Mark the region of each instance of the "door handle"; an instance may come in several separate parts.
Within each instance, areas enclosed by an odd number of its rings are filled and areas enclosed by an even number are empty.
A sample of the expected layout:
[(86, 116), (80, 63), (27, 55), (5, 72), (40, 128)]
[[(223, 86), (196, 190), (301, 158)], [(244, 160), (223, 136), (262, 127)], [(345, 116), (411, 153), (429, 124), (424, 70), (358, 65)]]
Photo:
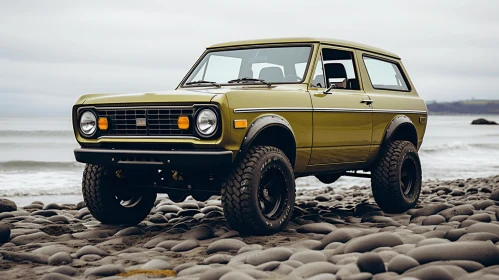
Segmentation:
[(367, 105), (372, 105), (370, 104), (374, 103), (374, 100), (366, 99), (362, 99), (360, 103), (363, 103)]

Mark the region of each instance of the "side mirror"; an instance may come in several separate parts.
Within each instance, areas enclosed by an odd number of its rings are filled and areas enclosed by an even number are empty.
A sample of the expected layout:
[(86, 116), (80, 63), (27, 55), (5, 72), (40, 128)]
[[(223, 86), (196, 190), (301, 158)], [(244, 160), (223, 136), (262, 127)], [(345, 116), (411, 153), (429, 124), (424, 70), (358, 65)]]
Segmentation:
[(323, 93), (328, 94), (330, 93), (330, 90), (335, 89), (346, 89), (347, 87), (347, 79), (345, 78), (328, 78), (329, 86)]

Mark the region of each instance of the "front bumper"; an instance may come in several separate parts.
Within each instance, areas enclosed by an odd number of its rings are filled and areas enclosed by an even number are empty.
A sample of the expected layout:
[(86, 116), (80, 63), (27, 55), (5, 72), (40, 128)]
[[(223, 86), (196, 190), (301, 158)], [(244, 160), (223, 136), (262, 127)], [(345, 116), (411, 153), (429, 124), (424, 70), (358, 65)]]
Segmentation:
[(184, 169), (221, 170), (230, 168), (232, 164), (232, 151), (222, 150), (180, 150), (168, 151), (146, 150), (123, 150), (109, 149), (87, 148), (79, 148), (74, 151), (77, 162), (100, 165), (137, 166), (147, 166), (160, 169)]

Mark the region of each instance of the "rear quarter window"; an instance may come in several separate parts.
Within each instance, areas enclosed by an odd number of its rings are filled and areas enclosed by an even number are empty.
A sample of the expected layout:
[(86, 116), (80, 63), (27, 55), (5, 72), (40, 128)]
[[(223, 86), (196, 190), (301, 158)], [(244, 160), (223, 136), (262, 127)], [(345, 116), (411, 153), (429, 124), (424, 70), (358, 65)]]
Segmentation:
[(381, 90), (407, 91), (411, 91), (402, 72), (399, 65), (396, 63), (374, 58), (372, 57), (364, 56), (363, 59), (373, 88)]

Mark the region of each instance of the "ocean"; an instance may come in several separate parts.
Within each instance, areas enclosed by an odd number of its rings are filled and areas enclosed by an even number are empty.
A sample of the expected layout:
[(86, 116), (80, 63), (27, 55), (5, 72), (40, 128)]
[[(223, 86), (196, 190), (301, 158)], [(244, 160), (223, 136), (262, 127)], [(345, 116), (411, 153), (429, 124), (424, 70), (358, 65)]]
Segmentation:
[[(79, 147), (73, 135), (70, 118), (0, 118), (0, 197), (8, 198), (22, 206), (37, 200), (60, 203), (75, 203), (82, 200), (81, 191), (81, 180), (83, 165), (74, 161), (73, 149)], [(424, 180), (436, 180), (477, 178), (499, 174), (499, 126), (480, 126), (470, 125), (472, 120), (481, 117), (499, 122), (499, 115), (491, 116), (436, 116), (430, 115), (426, 135), (420, 151)], [(369, 185), (369, 179), (344, 177), (332, 185), (336, 187), (343, 188), (357, 185)], [(297, 179), (297, 188), (312, 188), (326, 186), (313, 177), (306, 177)]]

